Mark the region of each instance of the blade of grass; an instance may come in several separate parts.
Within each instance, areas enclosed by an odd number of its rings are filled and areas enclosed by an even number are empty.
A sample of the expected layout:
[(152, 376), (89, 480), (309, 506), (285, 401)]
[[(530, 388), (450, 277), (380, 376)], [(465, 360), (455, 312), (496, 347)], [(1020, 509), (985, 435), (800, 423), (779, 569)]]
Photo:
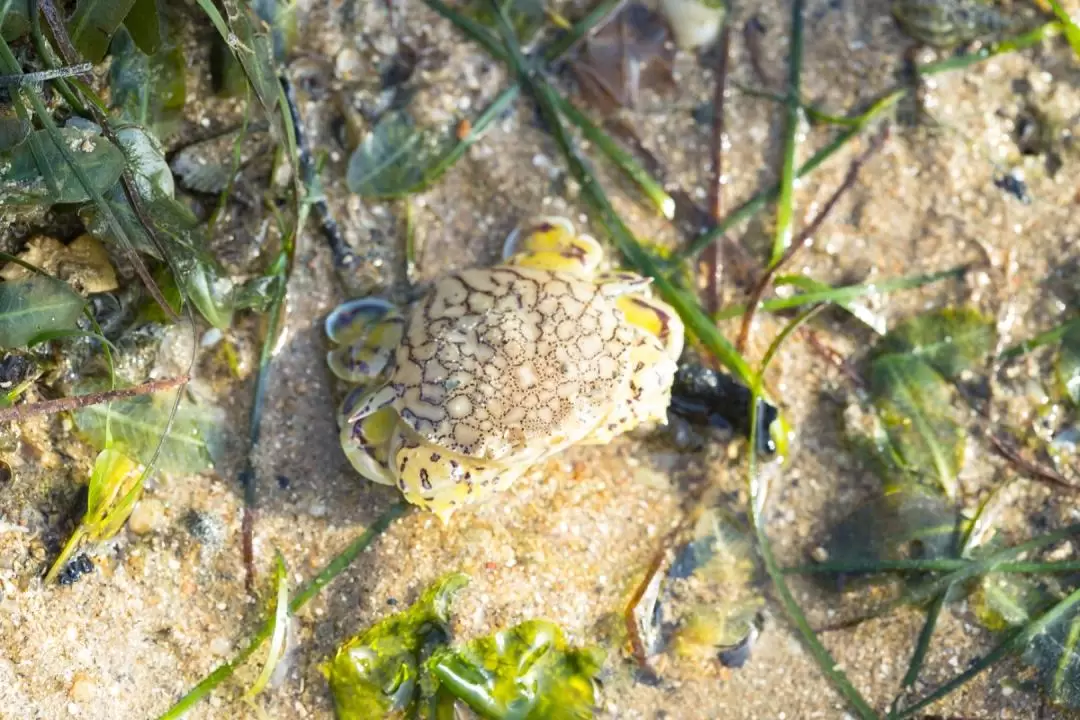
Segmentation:
[(424, 0), (425, 4), (437, 13), (453, 23), (457, 28), (475, 42), (483, 47), (491, 54), (500, 59), (505, 59), (504, 49), (499, 41), (486, 27), (472, 19), (461, 14), (441, 0)]
[[(758, 308), (768, 312), (777, 312), (819, 302), (841, 304), (857, 299), (873, 295), (921, 287), (942, 280), (962, 277), (967, 271), (967, 266), (961, 266), (951, 269), (930, 274), (892, 279), (879, 282), (838, 287), (800, 293), (787, 298), (775, 298), (763, 301)], [(747, 305), (732, 305), (721, 310), (713, 317), (718, 321), (737, 317), (746, 312)]]
[[(779, 185), (777, 184), (760, 191), (730, 213), (722, 222), (695, 238), (683, 249), (676, 253), (675, 259), (681, 261), (694, 258), (733, 227), (751, 217), (779, 196)], [(869, 109), (859, 117), (859, 122), (842, 132), (798, 168), (794, 177), (799, 179), (812, 172), (834, 155), (851, 140), (865, 130), (868, 125), (894, 106), (898, 100), (906, 94), (906, 90), (898, 88), (891, 91), (873, 103)]]
[[(657, 208), (665, 218), (672, 219), (675, 211), (675, 201), (635, 158), (619, 146), (613, 139), (590, 120), (588, 116), (560, 95), (555, 94), (554, 98), (559, 111), (571, 122), (626, 176), (639, 187), (642, 192)], [(496, 58), (506, 62), (508, 59), (504, 48), (489, 36), (486, 30), (438, 0), (425, 0), (430, 7), (457, 26), (461, 31), (484, 46)], [(500, 110), (489, 119), (487, 111), (474, 123), (471, 134), (438, 164), (431, 178), (435, 179), (458, 160), (468, 146), (477, 139), (489, 123), (517, 98), (520, 86), (516, 85), (502, 92), (490, 108), (500, 105)], [(598, 22), (619, 5), (621, 1), (606, 0), (577, 25), (573, 33), (583, 37)], [(544, 55), (552, 61), (557, 60), (565, 50), (560, 43)]]
[(1058, 0), (1049, 0), (1052, 9), (1061, 24), (1064, 33), (1069, 44), (1077, 58), (1080, 59), (1080, 29), (1070, 16), (1066, 10)]
[(554, 97), (558, 111), (578, 128), (587, 139), (594, 144), (632, 181), (637, 184), (643, 193), (657, 208), (666, 219), (673, 219), (675, 210), (675, 201), (632, 155), (621, 148), (615, 141), (592, 122), (587, 116), (557, 92)]
[(785, 101), (786, 106), (785, 121), (784, 147), (780, 178), (773, 243), (768, 267), (775, 266), (791, 244), (794, 207), (794, 189), (796, 177), (795, 159), (798, 148), (798, 130), (801, 120), (799, 100), (801, 96), (801, 72), (803, 56), (803, 0), (795, 0), (792, 4), (792, 24), (789, 55), (789, 75)]
[[(894, 710), (898, 705), (903, 693), (914, 685), (924, 664), (940, 615), (955, 585), (950, 585), (933, 599), (927, 609), (926, 618), (919, 635), (906, 672), (901, 684), (901, 689), (891, 705), (889, 717), (894, 717)], [(993, 520), (1001, 497), (1001, 486), (997, 486), (979, 506), (975, 516), (967, 528), (961, 541), (958, 554), (962, 557), (968, 555), (975, 546), (982, 541), (982, 534)]]
[(1025, 553), (1030, 552), (1073, 535), (1080, 534), (1080, 523), (1074, 523), (1056, 531), (1039, 536), (1014, 546), (1008, 547), (982, 558), (975, 560), (946, 574), (905, 592), (900, 596), (883, 604), (873, 612), (831, 626), (832, 629), (850, 627), (869, 619), (885, 615), (902, 606), (911, 604), (916, 605), (926, 603), (952, 585), (962, 583), (972, 578), (996, 571), (999, 566)]
[[(316, 577), (300, 588), (289, 604), (289, 612), (294, 615), (355, 560), (372, 542), (410, 508), (406, 503), (396, 503), (386, 511), (365, 531), (329, 562)], [(244, 663), (273, 633), (275, 618), (269, 617), (235, 657), (216, 668), (163, 714), (157, 720), (178, 720), (196, 704), (233, 675), (238, 667)]]
[[(827, 562), (783, 568), (784, 574), (795, 575), (820, 574), (871, 574), (893, 572), (949, 572), (966, 567), (973, 561), (959, 558), (941, 558), (920, 560), (883, 560), (859, 562)], [(1005, 562), (990, 568), (995, 573), (1038, 574), (1068, 573), (1080, 572), (1080, 561), (1059, 561), (1057, 562)]]
[[(812, 124), (833, 125), (848, 127), (857, 125), (861, 121), (861, 116), (842, 116), (829, 113), (812, 104), (799, 100), (799, 107)], [(767, 99), (779, 104), (786, 104), (787, 100), (784, 95), (767, 90), (753, 87), (739, 83), (733, 83), (735, 87), (743, 94), (749, 97)]]
[(975, 52), (953, 57), (940, 61), (917, 66), (916, 70), (920, 75), (927, 76), (966, 68), (996, 56), (1026, 49), (1034, 46), (1046, 39), (1054, 37), (1062, 28), (1059, 22), (1054, 21), (1042, 25), (1032, 30), (1000, 42), (994, 43)]
[(288, 582), (285, 563), (280, 551), (275, 551), (275, 561), (272, 585), (274, 591), (275, 599), (270, 615), (273, 619), (273, 626), (266, 660), (258, 677), (244, 695), (244, 699), (250, 701), (265, 689), (285, 651), (286, 632), (289, 624)]
[(1040, 347), (1059, 342), (1073, 324), (1080, 322), (1080, 318), (1073, 318), (1057, 326), (1041, 333), (1027, 340), (1005, 349), (998, 356), (998, 360), (1009, 360), (1020, 356)]

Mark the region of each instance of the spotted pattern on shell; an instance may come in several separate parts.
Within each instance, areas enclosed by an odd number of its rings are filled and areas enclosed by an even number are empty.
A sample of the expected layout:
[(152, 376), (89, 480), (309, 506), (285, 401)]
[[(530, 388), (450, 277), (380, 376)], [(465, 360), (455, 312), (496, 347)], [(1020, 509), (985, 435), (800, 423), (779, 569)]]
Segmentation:
[(604, 417), (630, 362), (634, 332), (622, 322), (613, 302), (595, 284), (530, 268), (499, 268), (491, 270), (469, 270), (440, 279), (408, 323), (402, 344), (398, 348), (393, 386), (397, 394), (402, 419), (429, 442), (471, 457), (497, 460), (554, 437), (574, 437), (587, 431)]

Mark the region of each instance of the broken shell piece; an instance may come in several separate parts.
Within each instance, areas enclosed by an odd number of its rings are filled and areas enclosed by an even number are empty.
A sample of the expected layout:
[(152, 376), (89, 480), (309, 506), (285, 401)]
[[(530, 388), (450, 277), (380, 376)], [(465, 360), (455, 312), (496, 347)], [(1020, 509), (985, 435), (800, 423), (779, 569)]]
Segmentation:
[(662, 11), (669, 23), (677, 45), (683, 50), (694, 50), (714, 43), (719, 35), (726, 13), (726, 8), (721, 0), (661, 0), (660, 5)]
[[(119, 288), (114, 268), (104, 246), (94, 237), (84, 234), (66, 246), (55, 238), (41, 235), (33, 237), (28, 241), (26, 249), (18, 255), (20, 259), (71, 285), (76, 291), (85, 295), (111, 291)], [(28, 277), (32, 271), (14, 262), (8, 262), (0, 271), (0, 277), (7, 281)]]

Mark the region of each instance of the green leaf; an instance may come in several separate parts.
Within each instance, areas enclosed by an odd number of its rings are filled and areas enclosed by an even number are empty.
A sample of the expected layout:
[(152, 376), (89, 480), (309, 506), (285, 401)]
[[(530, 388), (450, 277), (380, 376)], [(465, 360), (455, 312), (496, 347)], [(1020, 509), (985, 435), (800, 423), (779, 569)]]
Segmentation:
[(409, 114), (403, 110), (386, 114), (362, 141), (350, 158), (346, 177), (349, 190), (362, 196), (386, 198), (399, 197), (420, 191), (431, 182), (434, 169), (449, 149), (447, 143), (436, 140), (432, 134), (418, 130)]
[[(0, 205), (46, 205), (86, 202), (90, 197), (72, 169), (48, 136), (46, 129), (30, 133), (25, 142), (8, 152), (0, 153)], [(74, 128), (62, 128), (61, 132), (76, 161), (87, 174), (98, 191), (102, 192), (114, 185), (119, 178), (124, 166), (124, 154), (105, 138), (93, 132)]]
[(145, 468), (122, 452), (112, 448), (101, 449), (95, 460), (88, 487), (87, 508), (82, 519), (53, 563), (45, 578), (46, 583), (51, 582), (65, 565), (84, 539), (99, 541), (109, 538), (116, 534), (130, 515), (141, 493), (145, 476)]
[(124, 21), (136, 0), (79, 0), (74, 14), (69, 22), (68, 27), (72, 42), (86, 60), (93, 63), (98, 63), (104, 58), (112, 36)]
[(1036, 668), (1047, 695), (1054, 703), (1080, 709), (1080, 622), (1080, 605), (1074, 604), (1060, 616), (1056, 618), (1030, 639), (1022, 655), (1023, 662)]
[(73, 330), (85, 304), (85, 300), (73, 291), (67, 283), (48, 276), (35, 274), (21, 279), (0, 283), (0, 347), (7, 349), (24, 346), (35, 338), (51, 332)]
[(952, 415), (953, 387), (927, 363), (915, 355), (890, 353), (876, 356), (870, 365), (869, 382), (872, 400), (885, 429), (892, 450), (901, 466), (919, 482), (936, 481), (950, 499), (956, 496), (956, 476), (962, 465), (966, 434)]
[(18, 39), (30, 32), (29, 7), (29, 0), (0, 0), (0, 9), (6, 8), (6, 13), (0, 23), (0, 35), (4, 40), (10, 42)]
[(452, 573), (440, 579), (425, 591), (418, 601), (405, 611), (390, 616), (343, 644), (332, 659), (322, 669), (330, 684), (338, 720), (362, 720), (384, 716), (390, 712), (411, 710), (416, 702), (420, 682), (421, 652), (430, 641), (446, 637), (449, 618), (449, 608), (454, 595), (468, 583), (469, 577), (460, 573)]
[(993, 348), (995, 337), (993, 320), (971, 308), (947, 308), (917, 316), (902, 323), (887, 334), (875, 348), (875, 355), (890, 353), (909, 353), (923, 360), (948, 379), (957, 379), (963, 371), (975, 368), (983, 364)]
[(127, 30), (122, 29), (113, 37), (112, 48), (113, 59), (110, 69), (111, 108), (119, 109), (122, 117), (126, 120), (152, 130), (157, 137), (167, 137), (178, 127), (186, 98), (185, 61), (180, 45), (165, 46), (152, 55), (144, 54)]
[(603, 652), (594, 648), (572, 648), (567, 644), (559, 627), (545, 620), (529, 620), (511, 629), (471, 641), (461, 648), (436, 650), (427, 665), (439, 684), (439, 691), (450, 693), (483, 717), (493, 720), (583, 720), (593, 717), (595, 701), (594, 684), (604, 660)]
[(1056, 373), (1061, 386), (1074, 405), (1080, 405), (1080, 321), (1074, 321), (1068, 327), (1063, 335), (1056, 363)]
[(939, 495), (926, 493), (915, 487), (880, 496), (858, 507), (831, 529), (829, 541), (825, 545), (829, 563), (848, 564), (860, 566), (887, 561), (954, 557), (960, 532), (958, 515)]
[[(136, 46), (146, 55), (153, 55), (158, 52), (165, 39), (165, 26), (164, 9), (161, 5), (160, 0), (135, 0), (133, 5), (126, 18), (124, 24)], [(115, 37), (112, 52), (116, 55)]]
[[(76, 425), (81, 434), (98, 448), (112, 447), (127, 454), (145, 464), (150, 463), (160, 438), (166, 433), (176, 394), (172, 391), (165, 392), (81, 408), (74, 413)], [(183, 475), (198, 473), (213, 466), (223, 456), (225, 436), (224, 415), (217, 408), (195, 405), (189, 401), (182, 400), (173, 419), (171, 428), (162, 443), (156, 466), (165, 471)], [(107, 428), (111, 433), (113, 443), (107, 443)]]

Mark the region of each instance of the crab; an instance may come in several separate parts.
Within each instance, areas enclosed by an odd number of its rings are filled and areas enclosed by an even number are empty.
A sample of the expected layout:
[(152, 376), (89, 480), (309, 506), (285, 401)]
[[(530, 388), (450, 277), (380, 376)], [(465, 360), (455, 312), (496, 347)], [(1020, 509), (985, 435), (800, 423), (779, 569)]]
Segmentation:
[(326, 361), (335, 375), (354, 386), (343, 400), (338, 416), (342, 448), (356, 470), (368, 480), (398, 487), (408, 502), (434, 512), (445, 522), (462, 506), (484, 501), (507, 489), (532, 466), (575, 444), (604, 444), (639, 425), (666, 424), (672, 384), (684, 343), (684, 328), (675, 310), (650, 295), (650, 279), (626, 272), (601, 272), (602, 248), (591, 236), (579, 234), (565, 217), (540, 217), (519, 225), (506, 240), (500, 264), (450, 273), (436, 281), (421, 299), (403, 310), (380, 298), (361, 298), (341, 304), (326, 319), (326, 333), (334, 345)]

